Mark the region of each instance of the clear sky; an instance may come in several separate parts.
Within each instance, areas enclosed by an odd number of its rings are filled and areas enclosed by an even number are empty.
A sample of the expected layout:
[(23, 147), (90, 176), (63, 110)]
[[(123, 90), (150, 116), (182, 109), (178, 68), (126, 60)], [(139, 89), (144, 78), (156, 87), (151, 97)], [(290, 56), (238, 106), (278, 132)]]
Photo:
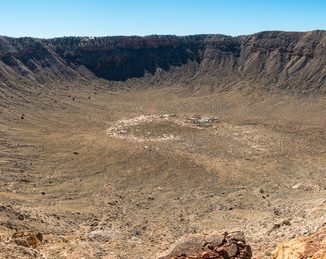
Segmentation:
[(304, 31), (319, 29), (326, 30), (326, 0), (0, 0), (0, 35), (12, 36), (16, 37), (29, 36), (45, 38), (65, 36), (93, 36), (126, 35), (173, 34), (180, 35), (218, 33), (230, 35), (237, 35), (248, 34), (260, 31), (267, 30)]

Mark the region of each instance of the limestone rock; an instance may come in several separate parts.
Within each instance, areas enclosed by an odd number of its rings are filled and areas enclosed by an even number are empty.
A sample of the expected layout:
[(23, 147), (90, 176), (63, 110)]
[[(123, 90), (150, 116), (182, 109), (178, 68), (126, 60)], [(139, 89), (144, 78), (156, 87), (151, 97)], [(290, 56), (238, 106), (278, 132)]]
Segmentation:
[(326, 259), (326, 228), (325, 228), (312, 235), (305, 237), (297, 238), (287, 242), (279, 244), (273, 253), (273, 259), (299, 259), (303, 258), (320, 259)]

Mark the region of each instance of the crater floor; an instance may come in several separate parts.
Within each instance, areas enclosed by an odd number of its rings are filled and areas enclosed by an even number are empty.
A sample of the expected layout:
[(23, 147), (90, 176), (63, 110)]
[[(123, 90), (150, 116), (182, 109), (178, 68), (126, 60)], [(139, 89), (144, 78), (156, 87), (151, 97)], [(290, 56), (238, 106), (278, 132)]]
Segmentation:
[[(48, 93), (29, 97), (30, 102), (24, 102), (21, 97), (16, 95), (0, 110), (0, 257), (10, 258), (47, 256), (51, 258), (92, 258), (116, 255), (120, 258), (154, 258), (182, 235), (192, 233), (241, 230), (246, 234), (247, 242), (252, 246), (254, 255), (264, 254), (268, 257), (278, 242), (313, 232), (325, 222), (326, 198), (326, 99), (315, 97), (298, 97), (283, 95), (232, 91), (216, 93), (200, 91), (190, 94), (188, 90), (179, 87), (142, 90), (110, 91), (95, 84), (87, 87), (60, 88)], [(43, 241), (35, 248), (27, 248), (18, 245), (12, 237), (15, 232), (42, 233)]]

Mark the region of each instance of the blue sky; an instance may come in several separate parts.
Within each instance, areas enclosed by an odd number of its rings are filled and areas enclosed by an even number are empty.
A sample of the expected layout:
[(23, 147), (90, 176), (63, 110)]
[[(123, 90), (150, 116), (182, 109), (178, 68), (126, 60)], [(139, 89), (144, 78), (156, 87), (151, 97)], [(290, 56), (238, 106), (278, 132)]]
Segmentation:
[(173, 34), (180, 35), (215, 33), (234, 35), (248, 34), (265, 30), (305, 31), (317, 29), (326, 29), (326, 0), (187, 0), (0, 0), (0, 35), (19, 37), (28, 36), (47, 38), (63, 36), (92, 36), (125, 35)]

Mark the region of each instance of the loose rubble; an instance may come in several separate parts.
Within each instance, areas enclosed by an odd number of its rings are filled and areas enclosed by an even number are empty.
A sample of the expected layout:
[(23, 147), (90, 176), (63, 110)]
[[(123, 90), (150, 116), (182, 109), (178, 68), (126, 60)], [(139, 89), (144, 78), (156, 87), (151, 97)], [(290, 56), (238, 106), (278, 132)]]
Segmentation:
[(200, 127), (210, 127), (215, 123), (218, 121), (218, 117), (201, 117), (201, 116), (197, 114), (195, 115), (190, 117), (186, 117), (184, 121), (186, 123), (196, 125)]

